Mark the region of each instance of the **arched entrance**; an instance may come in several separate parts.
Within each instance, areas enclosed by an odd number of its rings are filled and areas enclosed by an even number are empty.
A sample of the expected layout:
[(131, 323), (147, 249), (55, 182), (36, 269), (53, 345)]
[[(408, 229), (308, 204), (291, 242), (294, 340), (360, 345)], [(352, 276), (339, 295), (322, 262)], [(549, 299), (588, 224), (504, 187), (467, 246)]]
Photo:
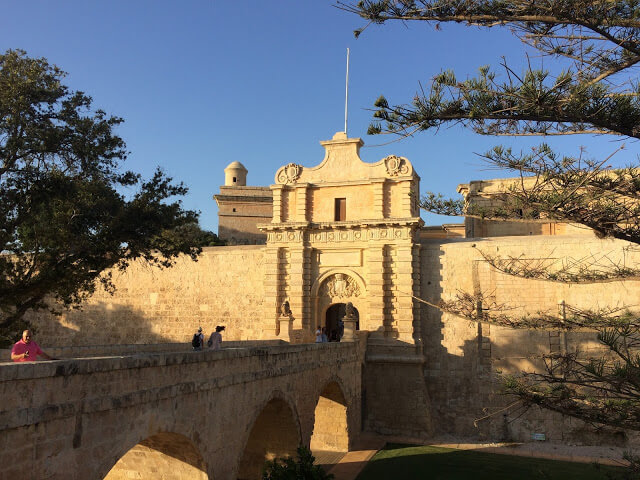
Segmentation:
[(187, 438), (179, 434), (167, 432), (162, 432), (147, 438), (133, 447), (120, 458), (106, 476), (104, 480), (121, 480), (161, 478), (165, 480), (179, 480), (187, 478), (197, 480), (208, 480), (207, 470), (204, 460), (195, 445)]
[(238, 480), (248, 480), (260, 478), (265, 461), (288, 456), (295, 456), (296, 450), (300, 443), (299, 430), (293, 412), (285, 400), (279, 398), (275, 398), (268, 402), (256, 420), (252, 428), (239, 466)]
[(345, 313), (345, 305), (350, 302), (354, 307), (357, 318), (356, 329), (367, 329), (368, 303), (364, 281), (356, 271), (341, 268), (327, 271), (323, 273), (314, 281), (311, 291), (312, 310), (311, 314), (313, 331), (319, 326), (327, 327), (327, 336), (331, 337), (331, 331), (337, 328), (340, 321)]
[[(344, 332), (344, 327), (342, 320), (345, 314), (346, 303), (337, 303), (330, 306), (326, 311), (324, 324), (330, 341), (339, 341), (339, 340)], [(354, 307), (354, 312), (356, 319), (356, 330), (359, 330), (359, 311)]]

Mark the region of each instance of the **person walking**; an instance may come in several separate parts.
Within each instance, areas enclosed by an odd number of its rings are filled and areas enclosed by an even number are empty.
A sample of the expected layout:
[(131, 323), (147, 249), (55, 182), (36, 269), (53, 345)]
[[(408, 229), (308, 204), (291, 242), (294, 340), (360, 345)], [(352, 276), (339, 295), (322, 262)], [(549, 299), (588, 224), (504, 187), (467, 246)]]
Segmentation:
[(316, 335), (315, 342), (316, 343), (322, 343), (322, 330), (320, 325), (318, 325), (315, 335)]
[(208, 346), (210, 350), (220, 350), (222, 343), (222, 337), (221, 332), (225, 330), (225, 326), (218, 325), (213, 333), (212, 332), (208, 341)]
[(204, 341), (204, 336), (202, 332), (202, 327), (199, 327), (198, 331), (194, 335), (192, 341), (192, 346), (194, 351), (201, 351), (203, 347)]
[(11, 359), (15, 362), (23, 362), (36, 361), (39, 355), (48, 360), (54, 360), (54, 358), (45, 353), (37, 343), (32, 340), (32, 331), (27, 329), (23, 331), (22, 339), (14, 344), (11, 351)]

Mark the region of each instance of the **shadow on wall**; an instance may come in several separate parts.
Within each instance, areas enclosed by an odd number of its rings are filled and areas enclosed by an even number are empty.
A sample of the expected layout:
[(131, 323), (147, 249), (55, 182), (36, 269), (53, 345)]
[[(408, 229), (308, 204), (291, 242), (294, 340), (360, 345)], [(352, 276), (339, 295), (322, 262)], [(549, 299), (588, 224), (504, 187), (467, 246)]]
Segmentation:
[[(188, 323), (190, 319), (167, 319), (167, 325), (153, 325), (151, 320), (130, 307), (101, 302), (85, 305), (82, 310), (74, 310), (66, 311), (60, 316), (54, 316), (44, 312), (34, 312), (27, 317), (36, 330), (36, 340), (46, 352), (47, 346), (68, 346), (166, 343), (172, 341), (170, 336), (163, 334), (163, 330), (170, 328), (171, 322), (181, 322)], [(194, 321), (192, 327), (194, 334), (198, 327)], [(183, 339), (185, 343), (190, 343), (191, 337)]]
[[(552, 414), (536, 408), (524, 413), (522, 405), (516, 404), (513, 409), (501, 410), (518, 400), (511, 396), (500, 395), (502, 380), (497, 371), (529, 371), (542, 365), (530, 360), (537, 353), (542, 353), (541, 346), (548, 352), (548, 332), (546, 339), (540, 337), (541, 332), (507, 329), (509, 339), (505, 345), (496, 345), (495, 338), (501, 338), (504, 329), (447, 314), (438, 309), (421, 303), (423, 349), (426, 360), (424, 373), (431, 402), (431, 413), (435, 434), (448, 434), (484, 441), (529, 441), (531, 432), (550, 432), (546, 427)], [(423, 277), (423, 292), (427, 292), (425, 300), (435, 304), (444, 294), (443, 288), (442, 257), (445, 253), (441, 248), (432, 248), (427, 254), (427, 261), (423, 262), (422, 269), (427, 272)], [(460, 274), (472, 274), (471, 283), (474, 290), (479, 289), (477, 268), (479, 262), (473, 262), (468, 271)], [(523, 351), (524, 346), (530, 347), (528, 352)], [(470, 280), (466, 278), (460, 284)]]
[[(424, 374), (431, 403), (430, 409), (435, 434), (454, 434), (473, 438), (506, 440), (502, 438), (496, 438), (490, 427), (492, 422), (481, 422), (474, 426), (474, 420), (483, 416), (483, 407), (489, 406), (489, 398), (495, 386), (495, 380), (491, 372), (491, 346), (489, 340), (489, 325), (455, 318), (445, 326), (445, 316), (440, 310), (425, 304), (421, 304), (421, 326), (424, 354), (426, 359)], [(443, 294), (442, 256), (446, 253), (439, 247), (423, 248), (422, 278), (422, 291), (426, 293), (425, 300), (436, 304)], [(448, 350), (447, 346), (455, 345), (459, 353), (455, 354)], [(461, 345), (457, 339), (465, 339)], [(445, 333), (452, 337), (445, 339)]]
[(239, 230), (221, 226), (219, 229), (219, 238), (226, 242), (227, 245), (266, 245), (266, 234), (258, 232), (256, 233)]
[[(499, 375), (543, 369), (543, 362), (535, 356), (556, 351), (558, 341), (557, 332), (535, 331), (494, 326), (444, 314), (438, 309), (422, 303), (421, 307), (423, 351), (426, 358), (424, 373), (430, 400), (430, 412), (435, 434), (448, 434), (485, 441), (531, 441), (533, 433), (543, 434), (547, 442), (576, 442), (591, 445), (622, 445), (628, 442), (624, 432), (606, 427), (595, 428), (577, 420), (533, 406), (527, 409), (514, 396), (500, 394), (504, 379)], [(425, 300), (435, 303), (443, 296), (442, 256), (446, 254), (440, 247), (427, 250), (422, 266), (423, 292), (427, 292)], [(571, 334), (570, 343), (591, 349), (595, 348), (593, 333), (576, 332)], [(468, 271), (461, 271), (459, 275), (471, 274), (474, 289), (480, 287), (477, 283), (477, 262), (473, 262)], [(466, 278), (460, 281), (462, 286), (470, 279)]]

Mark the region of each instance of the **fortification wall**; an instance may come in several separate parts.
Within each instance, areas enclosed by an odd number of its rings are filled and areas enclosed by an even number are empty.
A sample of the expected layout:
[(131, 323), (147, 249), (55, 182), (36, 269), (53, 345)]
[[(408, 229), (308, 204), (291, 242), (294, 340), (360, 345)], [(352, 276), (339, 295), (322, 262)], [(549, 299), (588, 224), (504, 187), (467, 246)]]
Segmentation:
[[(422, 317), (422, 335), (426, 359), (425, 376), (431, 401), (433, 426), (436, 433), (453, 433), (497, 440), (531, 440), (531, 433), (544, 433), (548, 441), (598, 443), (626, 442), (624, 433), (604, 429), (596, 436), (591, 429), (589, 435), (581, 422), (534, 408), (524, 414), (519, 404), (480, 421), (474, 427), (474, 422), (514, 402), (514, 398), (500, 395), (502, 383), (500, 375), (541, 368), (539, 355), (565, 350), (596, 356), (604, 351), (592, 332), (571, 332), (563, 334), (556, 331), (516, 329), (476, 323), (423, 304)], [(505, 313), (514, 316), (542, 311), (558, 314), (563, 302), (583, 308), (637, 306), (640, 302), (640, 282), (636, 281), (571, 284), (521, 278), (500, 272), (484, 259), (482, 253), (503, 258), (542, 259), (555, 267), (581, 260), (583, 265), (594, 263), (594, 268), (603, 268), (614, 264), (639, 265), (640, 249), (625, 242), (581, 236), (570, 237), (509, 237), (424, 243), (421, 252), (421, 285), (424, 299), (435, 304), (439, 299), (452, 300), (460, 293), (482, 293), (496, 303), (509, 308)]]
[[(206, 335), (218, 324), (226, 324), (225, 340), (255, 340), (269, 338), (263, 307), (265, 270), (264, 247), (255, 246), (207, 247), (197, 263), (181, 257), (174, 268), (163, 271), (136, 264), (123, 273), (113, 272), (118, 291), (114, 297), (103, 291), (97, 292), (80, 311), (65, 312), (60, 318), (41, 313), (33, 320), (38, 330), (37, 339), (44, 347), (92, 345), (182, 343), (189, 342), (194, 331), (202, 324)], [(499, 394), (502, 383), (499, 374), (540, 368), (539, 355), (552, 352), (579, 350), (583, 355), (598, 354), (601, 348), (592, 332), (569, 332), (520, 330), (473, 322), (422, 304), (420, 327), (425, 359), (424, 372), (431, 426), (418, 427), (433, 434), (450, 434), (495, 440), (529, 440), (532, 433), (544, 433), (549, 441), (611, 443), (625, 436), (605, 429), (596, 438), (577, 421), (534, 409), (524, 414), (518, 404), (489, 417), (514, 400)], [(556, 314), (563, 303), (584, 308), (635, 306), (640, 304), (640, 281), (592, 283), (579, 285), (520, 278), (499, 272), (484, 259), (482, 254), (546, 261), (554, 268), (576, 261), (602, 268), (616, 264), (631, 266), (640, 264), (640, 248), (624, 242), (578, 236), (495, 237), (483, 239), (425, 240), (420, 251), (420, 281), (423, 298), (431, 303), (454, 299), (457, 294), (482, 292), (493, 302), (507, 306), (510, 315), (548, 311)], [(375, 376), (381, 388), (374, 392), (381, 406), (394, 404), (393, 419), (415, 416), (419, 407), (397, 401), (397, 390), (384, 386), (393, 385), (400, 370), (390, 368), (387, 379)], [(399, 342), (402, 356), (411, 344)], [(376, 418), (370, 417), (368, 425), (374, 425)]]
[(114, 296), (100, 288), (78, 311), (65, 311), (57, 317), (43, 311), (30, 317), (37, 330), (37, 340), (42, 346), (62, 346), (164, 343), (173, 342), (190, 342), (194, 332), (202, 325), (206, 336), (219, 324), (226, 324), (225, 340), (263, 339), (262, 316), (264, 265), (264, 246), (206, 247), (196, 263), (187, 257), (180, 257), (173, 268), (162, 270), (140, 263), (134, 263), (124, 272), (113, 271), (113, 277), (117, 290)]

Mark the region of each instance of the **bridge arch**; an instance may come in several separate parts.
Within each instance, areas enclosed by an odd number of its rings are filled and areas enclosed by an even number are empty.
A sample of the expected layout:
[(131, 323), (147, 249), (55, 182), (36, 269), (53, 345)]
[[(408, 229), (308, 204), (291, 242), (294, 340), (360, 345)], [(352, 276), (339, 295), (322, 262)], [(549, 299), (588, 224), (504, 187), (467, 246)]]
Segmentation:
[(297, 447), (301, 444), (301, 430), (298, 413), (294, 403), (284, 394), (280, 391), (274, 391), (268, 400), (261, 405), (248, 425), (250, 429), (245, 438), (245, 447), (239, 462), (237, 479), (242, 480), (260, 478), (265, 461), (284, 456), (295, 456)]
[(148, 437), (132, 447), (122, 455), (105, 476), (103, 480), (128, 480), (132, 478), (161, 478), (165, 480), (178, 480), (186, 478), (194, 480), (211, 480), (207, 473), (207, 466), (199, 450), (190, 439), (180, 434), (171, 432), (162, 432)]
[(341, 381), (336, 377), (331, 377), (324, 385), (322, 389), (318, 394), (314, 415), (314, 425), (310, 445), (311, 450), (315, 452), (322, 451), (347, 452), (349, 449), (348, 404)]

